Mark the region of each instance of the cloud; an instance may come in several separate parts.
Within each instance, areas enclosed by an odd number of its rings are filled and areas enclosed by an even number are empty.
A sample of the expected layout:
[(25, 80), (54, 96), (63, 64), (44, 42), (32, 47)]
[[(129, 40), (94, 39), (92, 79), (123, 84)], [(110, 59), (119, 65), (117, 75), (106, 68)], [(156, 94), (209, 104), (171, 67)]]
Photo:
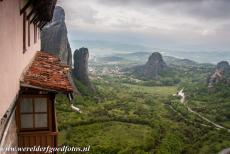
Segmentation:
[[(191, 44), (203, 46), (208, 48), (217, 47), (226, 49), (230, 49), (229, 41), (230, 41), (229, 37), (230, 13), (230, 0), (86, 0), (82, 1), (70, 0), (59, 0), (57, 4), (64, 8), (66, 13), (66, 22), (70, 33), (74, 33), (80, 39), (103, 39), (108, 40), (108, 39), (121, 41), (120, 36), (124, 40), (132, 42), (147, 42), (151, 45), (155, 45), (159, 44), (163, 47), (182, 46), (192, 46)], [(78, 32), (82, 35), (77, 35)]]
[(105, 5), (112, 6), (130, 6), (138, 8), (143, 7), (153, 7), (160, 10), (171, 14), (172, 13), (178, 13), (180, 14), (185, 13), (188, 15), (200, 18), (207, 19), (223, 19), (226, 17), (230, 17), (230, 1), (228, 0), (113, 0), (115, 1), (107, 0), (97, 0), (101, 3)]
[[(75, 21), (84, 23), (93, 24), (97, 21), (95, 17), (96, 16), (98, 12), (89, 5), (86, 3), (78, 1), (77, 4), (75, 0), (68, 0), (68, 3), (65, 2), (61, 0), (59, 0), (58, 3), (58, 5), (63, 7), (65, 10), (66, 16), (66, 20), (69, 21)], [(86, 1), (87, 3), (87, 0)]]

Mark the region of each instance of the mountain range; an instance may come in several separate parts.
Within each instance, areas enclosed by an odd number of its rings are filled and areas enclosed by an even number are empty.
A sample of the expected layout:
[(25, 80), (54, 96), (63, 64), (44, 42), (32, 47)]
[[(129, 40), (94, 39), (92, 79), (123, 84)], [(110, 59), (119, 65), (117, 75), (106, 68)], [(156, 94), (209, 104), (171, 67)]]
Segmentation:
[(175, 57), (181, 59), (188, 59), (201, 63), (211, 63), (216, 64), (221, 61), (226, 61), (230, 62), (230, 51), (221, 51), (223, 50), (215, 51), (216, 50), (210, 51), (193, 51), (187, 50), (163, 49), (155, 47), (151, 47), (139, 44), (132, 44), (109, 41), (91, 40), (70, 40), (70, 43), (72, 47), (77, 48), (82, 47), (86, 47), (90, 50), (92, 55), (101, 57), (102, 56), (110, 56), (116, 54), (124, 54), (139, 53), (143, 52), (144, 54), (149, 53), (148, 55), (154, 52), (158, 52), (162, 54), (164, 56), (168, 56)]
[[(119, 53), (108, 56), (100, 56), (96, 57), (97, 60), (104, 63), (117, 62), (117, 63), (126, 62), (126, 63), (128, 62), (136, 64), (136, 65), (143, 64), (148, 60), (148, 58), (151, 54), (151, 52), (134, 52), (132, 53)], [(163, 58), (166, 64), (169, 65), (183, 66), (187, 66), (191, 67), (193, 66), (204, 65), (204, 63), (199, 63), (195, 61), (188, 59), (184, 59), (178, 58), (171, 56), (164, 56), (163, 54)], [(211, 64), (205, 64), (208, 65), (213, 65)]]

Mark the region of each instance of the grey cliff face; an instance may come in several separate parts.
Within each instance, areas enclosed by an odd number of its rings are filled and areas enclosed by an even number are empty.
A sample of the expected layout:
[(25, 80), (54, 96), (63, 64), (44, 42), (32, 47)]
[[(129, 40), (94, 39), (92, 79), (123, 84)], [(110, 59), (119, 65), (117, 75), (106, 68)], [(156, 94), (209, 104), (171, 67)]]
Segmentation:
[(59, 6), (56, 6), (54, 12), (52, 22), (61, 22), (61, 23), (65, 22), (65, 13), (63, 8)]
[(87, 48), (80, 48), (79, 50), (75, 50), (74, 55), (74, 63), (73, 76), (75, 77), (86, 86), (89, 90), (94, 91), (95, 91), (94, 87), (90, 81), (88, 73), (88, 64), (89, 52)]
[(145, 75), (147, 77), (155, 77), (159, 76), (159, 74), (167, 68), (167, 66), (163, 59), (161, 54), (157, 52), (154, 52), (149, 58), (147, 62), (144, 67), (144, 70), (143, 75)]
[(230, 66), (228, 62), (226, 61), (222, 61), (218, 63), (213, 74), (210, 77), (209, 75), (208, 81), (208, 85), (209, 87), (213, 87), (214, 85), (215, 84), (216, 84), (222, 81), (228, 83), (230, 82)]
[(43, 29), (41, 35), (41, 50), (54, 54), (60, 57), (63, 63), (67, 64), (71, 66), (72, 66), (72, 54), (70, 46), (67, 35), (67, 30), (65, 22), (65, 13), (62, 7), (57, 6), (54, 11), (52, 22), (46, 25)]

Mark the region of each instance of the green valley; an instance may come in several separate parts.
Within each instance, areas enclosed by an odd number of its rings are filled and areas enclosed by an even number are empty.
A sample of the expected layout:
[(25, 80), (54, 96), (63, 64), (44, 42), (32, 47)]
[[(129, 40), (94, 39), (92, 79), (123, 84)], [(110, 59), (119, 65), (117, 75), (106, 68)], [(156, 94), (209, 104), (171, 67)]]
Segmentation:
[[(59, 144), (63, 145), (78, 146), (82, 147), (91, 145), (90, 153), (101, 154), (114, 154), (112, 153), (127, 154), (131, 153), (138, 154), (146, 153), (167, 154), (178, 154), (182, 153), (191, 154), (214, 154), (230, 146), (230, 132), (223, 129), (217, 129), (196, 115), (188, 111), (184, 104), (180, 104), (180, 98), (172, 95), (182, 88), (184, 88), (187, 95), (188, 106), (210, 119), (228, 128), (229, 128), (229, 105), (230, 97), (225, 98), (219, 93), (209, 94), (205, 87), (204, 79), (207, 74), (212, 69), (208, 67), (198, 66), (193, 68), (185, 67), (174, 72), (173, 75), (180, 78), (180, 82), (171, 84), (166, 86), (161, 83), (159, 86), (148, 84), (149, 81), (136, 79), (127, 74), (113, 73), (102, 74), (97, 72), (92, 76), (94, 86), (95, 84), (97, 93), (88, 93), (87, 95), (75, 97), (74, 105), (80, 108), (83, 113), (77, 113), (71, 110), (70, 105), (67, 99), (60, 94), (56, 101), (57, 113), (60, 133), (59, 138)], [(107, 70), (117, 68), (113, 65), (100, 65), (101, 68), (106, 67), (111, 67)], [(227, 96), (230, 96), (229, 91), (225, 91)], [(187, 73), (182, 75), (185, 69)], [(213, 103), (209, 102), (213, 99)]]

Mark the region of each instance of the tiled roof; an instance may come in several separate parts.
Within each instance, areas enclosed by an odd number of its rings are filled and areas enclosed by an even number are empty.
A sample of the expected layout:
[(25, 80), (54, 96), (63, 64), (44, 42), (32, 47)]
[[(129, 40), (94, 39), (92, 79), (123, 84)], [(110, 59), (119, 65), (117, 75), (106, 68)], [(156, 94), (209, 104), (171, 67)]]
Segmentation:
[(31, 65), (25, 73), (23, 78), (21, 82), (21, 85), (26, 85), (34, 87), (36, 87), (44, 89), (52, 90), (64, 92), (71, 92), (73, 91), (73, 87), (72, 87), (68, 78), (68, 71), (69, 67), (65, 65), (61, 64), (61, 62), (59, 58), (51, 54), (45, 52), (39, 51), (35, 54), (35, 58), (32, 63)]

